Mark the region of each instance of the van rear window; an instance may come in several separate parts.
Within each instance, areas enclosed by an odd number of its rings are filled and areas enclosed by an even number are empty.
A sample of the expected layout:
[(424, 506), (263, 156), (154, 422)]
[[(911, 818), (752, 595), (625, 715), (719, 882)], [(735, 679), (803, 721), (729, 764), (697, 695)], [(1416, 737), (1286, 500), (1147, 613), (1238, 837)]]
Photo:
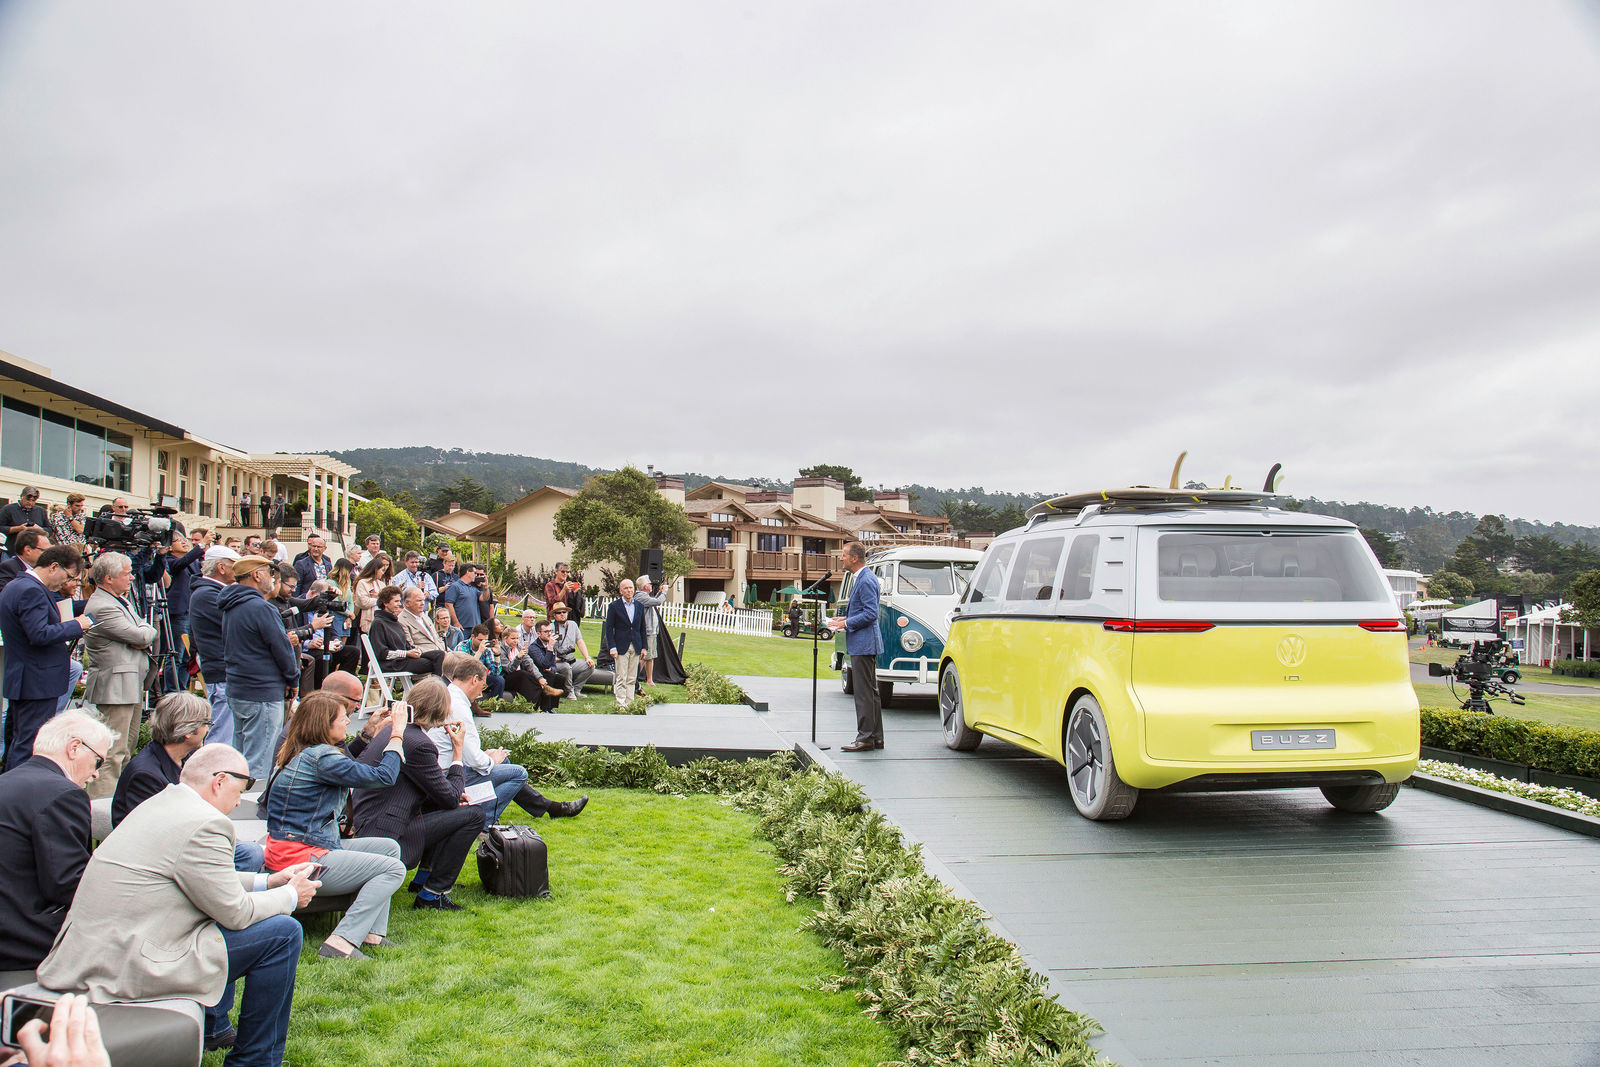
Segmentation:
[(1354, 531), (1316, 534), (1181, 532), (1163, 533), (1159, 539), (1158, 598), (1174, 602), (1257, 602), (1261, 603), (1376, 602), (1389, 599), (1389, 588)]

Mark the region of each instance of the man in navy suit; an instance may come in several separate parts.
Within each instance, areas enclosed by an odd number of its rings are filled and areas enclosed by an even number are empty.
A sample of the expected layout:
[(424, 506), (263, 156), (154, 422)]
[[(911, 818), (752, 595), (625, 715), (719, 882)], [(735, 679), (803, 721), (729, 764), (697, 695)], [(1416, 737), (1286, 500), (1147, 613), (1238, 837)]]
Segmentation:
[(876, 676), (877, 659), (884, 647), (879, 624), (880, 585), (875, 574), (865, 568), (866, 551), (862, 543), (851, 541), (844, 546), (842, 557), (845, 566), (854, 576), (845, 616), (830, 617), (827, 624), (832, 630), (846, 630), (846, 651), (850, 656), (852, 685), (859, 730), (853, 743), (841, 746), (841, 751), (852, 752), (884, 748), (884, 739), (880, 699)]
[(620, 598), (612, 603), (607, 611), (606, 624), (610, 642), (609, 651), (613, 661), (614, 678), (613, 691), (619, 706), (625, 706), (633, 700), (640, 663), (640, 658), (645, 646), (645, 607), (634, 602), (634, 582), (625, 578), (619, 586)]
[(7, 699), (5, 769), (9, 771), (32, 757), (34, 738), (41, 726), (55, 714), (58, 702), (69, 686), (68, 642), (82, 635), (94, 620), (87, 616), (62, 622), (56, 594), (82, 567), (82, 553), (74, 546), (53, 546), (40, 553), (33, 567), (0, 591), (0, 633), (6, 652), (2, 695)]

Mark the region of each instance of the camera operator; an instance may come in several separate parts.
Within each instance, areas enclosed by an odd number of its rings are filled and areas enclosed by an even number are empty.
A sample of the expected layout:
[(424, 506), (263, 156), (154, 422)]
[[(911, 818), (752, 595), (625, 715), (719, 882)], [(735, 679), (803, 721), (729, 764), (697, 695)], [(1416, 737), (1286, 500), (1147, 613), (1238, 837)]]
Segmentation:
[[(349, 641), (349, 603), (340, 597), (338, 589), (331, 580), (318, 580), (309, 586), (305, 610), (315, 613), (314, 618), (324, 614), (330, 619), (328, 626), (319, 631), (302, 645), (302, 651), (312, 656), (312, 678), (316, 688), (320, 688), (328, 675), (335, 671), (355, 672), (359, 667), (360, 647)], [(302, 692), (310, 692), (303, 677)]]
[(74, 492), (67, 495), (64, 510), (60, 513), (51, 515), (52, 542), (56, 544), (69, 545), (84, 549), (88, 543), (85, 536), (86, 502), (85, 494)]
[(284, 720), (287, 696), (299, 681), (299, 660), (278, 610), (266, 599), (278, 592), (279, 578), (276, 565), (261, 556), (246, 556), (233, 563), (235, 582), (219, 594), (228, 703), (234, 715), (235, 747), (245, 755), (251, 775), (265, 781), (271, 772), (273, 745)]
[(164, 564), (167, 581), (167, 600), (174, 656), (163, 669), (163, 692), (172, 692), (184, 688), (189, 677), (188, 664), (191, 646), (189, 617), (194, 579), (199, 578), (202, 560), (211, 540), (210, 531), (196, 529), (193, 541), (181, 534), (174, 534), (165, 554)]
[(322, 648), (320, 635), (333, 621), (330, 613), (317, 613), (312, 599), (295, 596), (298, 586), (298, 572), (289, 563), (277, 563), (278, 593), (268, 600), (278, 611), (292, 644), (299, 650), (301, 681), (305, 682), (314, 669)]
[(89, 662), (84, 699), (95, 706), (117, 737), (104, 754), (105, 764), (98, 777), (87, 789), (92, 800), (113, 796), (121, 770), (131, 755), (138, 734), (145, 679), (150, 663), (150, 653), (158, 638), (158, 630), (141, 618), (127, 599), (134, 579), (132, 559), (120, 552), (105, 551), (91, 565), (90, 578), (96, 588), (86, 608), (98, 622), (84, 637)]
[(22, 489), (19, 499), (0, 509), (0, 531), (5, 534), (7, 555), (17, 553), (16, 537), (26, 529), (37, 529), (49, 535), (49, 519), (46, 509), (38, 503), (40, 492), (36, 487), (28, 486)]
[(206, 695), (212, 706), (212, 724), (209, 736), (215, 742), (231, 744), (233, 740), (233, 716), (227, 702), (226, 671), (222, 631), (222, 617), (218, 602), (221, 593), (233, 583), (232, 565), (241, 557), (230, 547), (214, 545), (206, 552), (202, 566), (202, 577), (193, 585), (191, 599), (191, 637), (202, 675)]

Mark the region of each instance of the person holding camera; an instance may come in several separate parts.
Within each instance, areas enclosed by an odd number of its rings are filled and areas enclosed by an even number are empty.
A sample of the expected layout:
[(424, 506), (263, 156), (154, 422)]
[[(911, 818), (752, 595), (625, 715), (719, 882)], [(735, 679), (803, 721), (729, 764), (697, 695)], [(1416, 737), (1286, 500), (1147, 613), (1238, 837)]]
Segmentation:
[[(388, 837), (340, 839), (339, 817), (353, 788), (386, 789), (397, 783), (402, 764), (403, 735), (392, 730), (376, 765), (357, 763), (345, 749), (350, 721), (346, 702), (336, 695), (318, 691), (307, 696), (296, 709), (263, 797), (267, 823), (266, 870), (281, 870), (307, 861), (322, 865), (321, 888), (326, 893), (356, 893), (355, 899), (318, 951), (322, 957), (359, 960), (367, 958), (360, 948), (387, 945), (390, 898), (406, 878), (399, 843)], [(368, 741), (390, 721), (390, 708), (373, 713), (362, 733)]]
[(4, 533), (6, 540), (6, 551), (8, 555), (17, 553), (15, 541), (18, 534), (29, 529), (39, 530), (49, 535), (49, 519), (46, 509), (39, 504), (40, 490), (30, 485), (22, 489), (18, 499), (0, 508), (0, 532)]
[(280, 614), (267, 600), (278, 590), (279, 578), (276, 566), (262, 556), (246, 556), (233, 563), (234, 583), (223, 590), (217, 599), (221, 614), (228, 703), (233, 715), (236, 746), (248, 761), (252, 775), (264, 780), (271, 770), (274, 741), (284, 720), (287, 695), (299, 681), (299, 661)]
[(553, 640), (553, 648), (559, 662), (566, 666), (569, 672), (569, 695), (574, 699), (578, 698), (584, 685), (595, 672), (598, 663), (588, 650), (579, 625), (570, 615), (576, 608), (570, 604), (560, 604), (551, 612), (551, 621)]
[(469, 562), (462, 565), (460, 579), (440, 594), (440, 604), (450, 610), (453, 624), (468, 632), (481, 623), (493, 618), (494, 596), (488, 585), (488, 579), (479, 563)]
[(158, 631), (137, 613), (127, 599), (134, 578), (132, 560), (122, 553), (105, 551), (95, 559), (89, 575), (96, 588), (88, 601), (87, 611), (100, 622), (85, 635), (88, 665), (84, 699), (95, 707), (118, 737), (104, 755), (105, 763), (98, 778), (87, 789), (92, 800), (111, 796), (137, 736), (146, 678), (151, 663), (150, 651), (157, 641)]
[(431, 604), (437, 599), (438, 589), (432, 577), (422, 569), (422, 558), (420, 553), (414, 550), (406, 553), (403, 559), (403, 566), (395, 575), (393, 583), (404, 591), (414, 588), (420, 589), (424, 595), (425, 605)]
[(319, 689), (329, 674), (335, 671), (355, 672), (358, 668), (360, 655), (358, 647), (349, 641), (350, 632), (348, 599), (341, 596), (338, 588), (331, 579), (316, 582), (310, 588), (306, 603), (310, 605), (309, 610), (329, 616), (329, 624), (309, 640), (303, 647), (313, 660), (313, 686)]

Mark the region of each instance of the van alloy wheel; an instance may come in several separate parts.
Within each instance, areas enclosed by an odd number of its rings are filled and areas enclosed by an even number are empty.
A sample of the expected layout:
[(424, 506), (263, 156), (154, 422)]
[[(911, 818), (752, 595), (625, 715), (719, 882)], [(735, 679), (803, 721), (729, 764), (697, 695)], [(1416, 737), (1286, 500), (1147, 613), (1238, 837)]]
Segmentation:
[(1101, 709), (1093, 697), (1085, 695), (1075, 703), (1069, 715), (1063, 746), (1071, 796), (1079, 813), (1089, 819), (1100, 821), (1119, 820), (1132, 812), (1139, 790), (1124, 784), (1117, 773)]
[(983, 735), (965, 723), (960, 681), (957, 669), (953, 664), (945, 668), (939, 684), (939, 705), (944, 742), (948, 748), (959, 751), (972, 751), (979, 745)]

